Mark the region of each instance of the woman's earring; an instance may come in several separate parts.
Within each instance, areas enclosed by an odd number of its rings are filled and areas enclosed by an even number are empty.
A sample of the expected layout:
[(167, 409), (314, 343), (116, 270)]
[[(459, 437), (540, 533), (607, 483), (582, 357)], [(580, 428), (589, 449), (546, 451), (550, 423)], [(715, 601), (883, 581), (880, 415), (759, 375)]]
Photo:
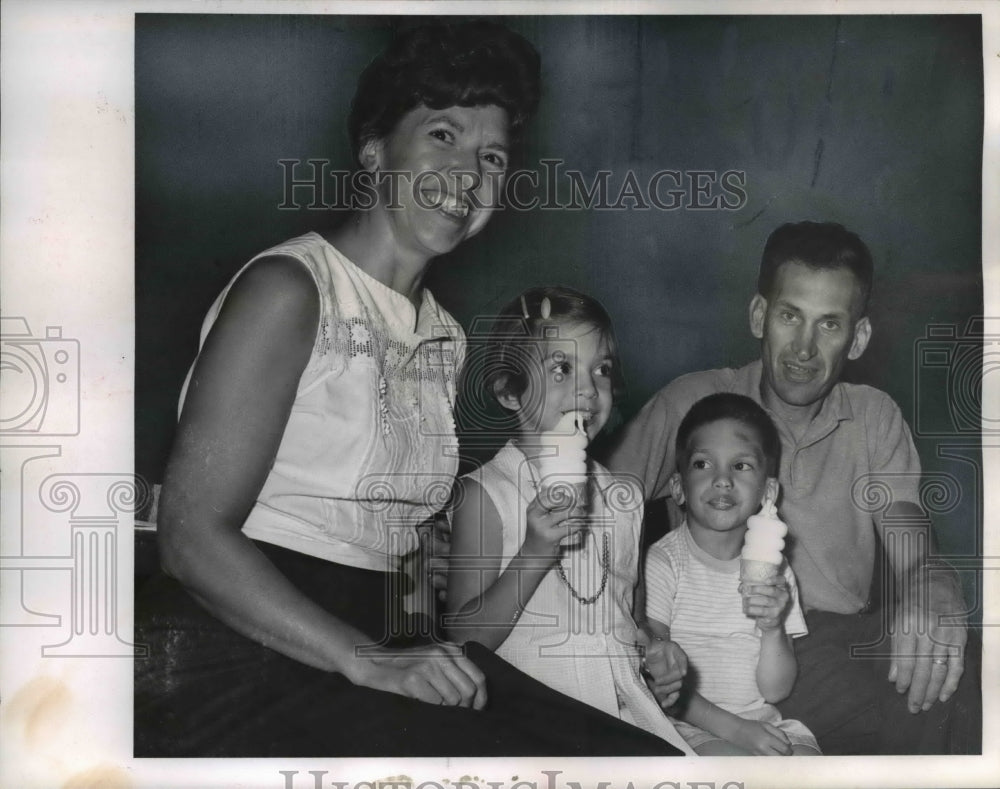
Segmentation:
[(362, 147), (359, 158), (361, 164), (364, 170), (371, 174), (377, 184), (380, 169), (379, 164), (379, 140), (369, 139)]

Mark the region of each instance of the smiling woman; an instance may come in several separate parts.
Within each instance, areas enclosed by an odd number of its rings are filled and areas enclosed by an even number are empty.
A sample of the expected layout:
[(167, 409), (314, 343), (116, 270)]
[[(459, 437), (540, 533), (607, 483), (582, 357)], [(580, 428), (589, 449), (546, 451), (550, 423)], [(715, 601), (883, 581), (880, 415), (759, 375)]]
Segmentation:
[(495, 105), (438, 109), (419, 106), (405, 115), (394, 130), (383, 139), (369, 139), (361, 149), (360, 162), (373, 175), (380, 196), (374, 211), (359, 215), (387, 224), (378, 232), (390, 232), (398, 245), (418, 259), (447, 253), (459, 243), (481, 231), (499, 204), (499, 193), (506, 167), (508, 144), (508, 112)]
[(150, 647), (150, 659), (136, 662), (135, 747), (136, 756), (351, 756), (672, 754), (676, 749), (657, 738), (540, 685), (475, 644), (462, 648), (436, 640), (403, 606), (402, 560), (418, 546), (417, 530), (445, 504), (433, 491), (451, 489), (457, 465), (452, 407), (465, 344), (461, 327), (422, 285), (428, 263), (484, 228), (493, 208), (492, 190), (502, 182), (510, 146), (537, 105), (539, 58), (528, 41), (491, 22), (418, 27), (403, 35), (363, 72), (348, 124), (357, 161), (371, 177), (378, 199), (330, 232), (311, 232), (271, 248), (248, 262), (218, 296), (203, 324), (200, 350), (183, 387), (178, 428), (163, 483), (157, 529), (163, 574), (147, 583), (137, 604), (137, 639)]

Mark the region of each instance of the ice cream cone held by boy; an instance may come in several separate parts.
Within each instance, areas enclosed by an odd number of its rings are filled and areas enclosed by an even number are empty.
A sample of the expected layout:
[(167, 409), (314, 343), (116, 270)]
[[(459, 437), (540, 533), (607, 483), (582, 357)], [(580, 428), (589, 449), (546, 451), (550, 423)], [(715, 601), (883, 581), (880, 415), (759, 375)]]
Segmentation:
[(747, 520), (747, 530), (741, 554), (741, 582), (750, 583), (757, 581), (770, 583), (779, 573), (784, 558), (782, 552), (785, 546), (784, 538), (788, 531), (787, 526), (778, 518), (775, 502), (769, 498), (765, 498), (759, 513), (750, 516)]
[(763, 591), (757, 587), (780, 587), (783, 591), (786, 586), (782, 570), (784, 558), (783, 551), (788, 527), (778, 516), (775, 502), (772, 497), (766, 496), (759, 513), (748, 517), (746, 532), (740, 558), (740, 590), (744, 600), (744, 610), (749, 616), (748, 607), (754, 594), (759, 595)]

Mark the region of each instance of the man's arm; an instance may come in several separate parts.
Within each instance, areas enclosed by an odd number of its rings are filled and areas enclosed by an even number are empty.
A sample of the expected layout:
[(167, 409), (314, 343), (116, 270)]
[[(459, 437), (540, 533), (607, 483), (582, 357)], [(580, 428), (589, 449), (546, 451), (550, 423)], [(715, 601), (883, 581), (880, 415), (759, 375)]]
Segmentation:
[(893, 658), (888, 677), (900, 693), (909, 691), (908, 702), (911, 713), (930, 709), (935, 701), (945, 702), (956, 690), (964, 670), (964, 650), (967, 638), (965, 618), (966, 607), (957, 573), (943, 560), (935, 558), (936, 548), (930, 521), (919, 506), (911, 502), (895, 502), (877, 524), (896, 583), (895, 629), (893, 633)]
[(871, 471), (874, 480), (883, 479), (891, 491), (891, 500), (887, 509), (874, 513), (874, 522), (895, 580), (896, 602), (893, 637), (893, 656), (888, 677), (900, 693), (907, 692), (910, 712), (926, 711), (937, 701), (945, 701), (955, 692), (964, 669), (964, 651), (967, 635), (964, 615), (966, 608), (957, 574), (943, 561), (936, 558), (937, 551), (930, 519), (920, 505), (921, 464), (910, 431), (897, 405), (886, 394), (868, 414), (869, 431), (875, 438), (871, 451)]

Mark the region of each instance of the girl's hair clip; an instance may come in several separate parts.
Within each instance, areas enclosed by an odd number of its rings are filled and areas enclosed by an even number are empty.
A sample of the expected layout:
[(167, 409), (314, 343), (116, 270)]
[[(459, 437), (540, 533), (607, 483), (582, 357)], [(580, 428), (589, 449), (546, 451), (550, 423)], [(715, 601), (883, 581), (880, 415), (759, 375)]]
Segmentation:
[(527, 321), (529, 318), (529, 313), (527, 307), (525, 298), (523, 294), (520, 297), (520, 302), (521, 302), (523, 318)]
[(540, 309), (541, 319), (546, 320), (550, 317), (551, 311), (551, 303), (549, 297), (544, 297), (541, 302)]

